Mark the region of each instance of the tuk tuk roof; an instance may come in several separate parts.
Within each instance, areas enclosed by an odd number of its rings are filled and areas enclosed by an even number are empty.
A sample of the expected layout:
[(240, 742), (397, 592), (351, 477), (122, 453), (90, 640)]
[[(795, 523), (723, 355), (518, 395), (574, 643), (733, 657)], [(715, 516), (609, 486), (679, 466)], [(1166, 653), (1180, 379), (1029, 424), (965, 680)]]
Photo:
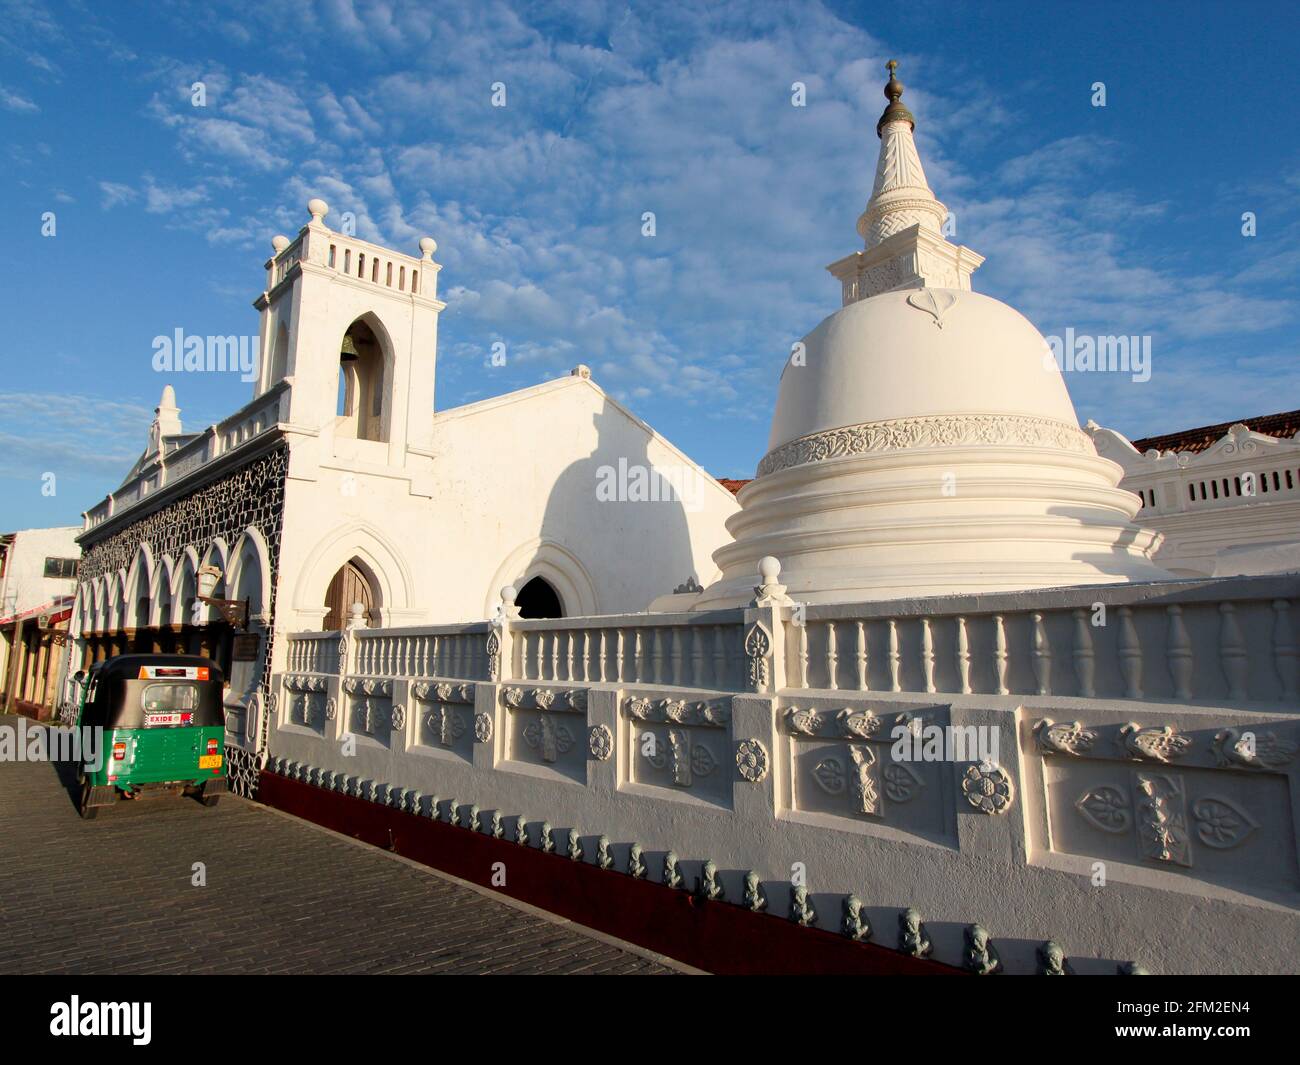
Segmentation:
[(100, 681), (112, 679), (137, 679), (141, 666), (171, 666), (208, 667), (210, 680), (221, 682), (225, 677), (218, 663), (206, 657), (189, 655), (130, 653), (112, 657), (94, 665), (91, 670), (91, 674), (97, 674)]

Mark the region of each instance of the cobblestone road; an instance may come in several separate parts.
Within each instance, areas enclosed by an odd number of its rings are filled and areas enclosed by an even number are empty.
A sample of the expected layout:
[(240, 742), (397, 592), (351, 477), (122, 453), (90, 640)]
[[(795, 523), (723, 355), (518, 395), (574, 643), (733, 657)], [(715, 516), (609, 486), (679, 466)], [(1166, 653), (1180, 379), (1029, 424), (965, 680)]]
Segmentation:
[[(46, 763), (0, 763), (0, 973), (450, 973), (618, 974), (671, 972), (668, 967), (565, 923), (516, 908), (404, 861), (230, 795), (212, 810), (184, 798), (121, 803), (89, 822), (79, 819), (73, 796), (73, 769)], [(207, 887), (192, 886), (194, 862), (206, 863)], [(13, 726), (16, 718), (0, 716), (0, 726)]]

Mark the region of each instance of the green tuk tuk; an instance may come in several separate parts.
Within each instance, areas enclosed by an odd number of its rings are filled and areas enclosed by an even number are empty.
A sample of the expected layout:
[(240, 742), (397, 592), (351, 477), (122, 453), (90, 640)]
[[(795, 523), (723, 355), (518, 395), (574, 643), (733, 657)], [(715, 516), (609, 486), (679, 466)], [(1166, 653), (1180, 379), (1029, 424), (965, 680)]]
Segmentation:
[(98, 731), (99, 743), (82, 747), (80, 816), (94, 819), (99, 807), (114, 805), (120, 793), (127, 800), (156, 795), (196, 794), (206, 807), (216, 805), (227, 784), (223, 752), (224, 722), (222, 670), (214, 661), (198, 656), (126, 653), (96, 664), (87, 676), (78, 674), (82, 687), (77, 725), (81, 735), (87, 727)]

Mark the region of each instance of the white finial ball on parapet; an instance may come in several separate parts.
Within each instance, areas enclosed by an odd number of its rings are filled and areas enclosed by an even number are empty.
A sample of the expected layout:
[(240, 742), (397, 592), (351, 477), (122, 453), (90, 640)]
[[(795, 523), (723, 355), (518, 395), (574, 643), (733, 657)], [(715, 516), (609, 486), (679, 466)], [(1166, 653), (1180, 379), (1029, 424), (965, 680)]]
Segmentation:
[(758, 565), (758, 572), (764, 585), (773, 585), (777, 583), (781, 568), (779, 560), (773, 556), (768, 555), (760, 559)]
[(324, 199), (314, 198), (307, 203), (307, 208), (312, 218), (312, 223), (321, 223), (330, 210)]
[(503, 587), (500, 592), (501, 598), (504, 605), (508, 607), (514, 605), (518, 594), (516, 587), (512, 584)]
[(432, 237), (424, 236), (418, 243), (419, 250), (421, 251), (423, 260), (430, 261), (434, 252), (437, 250), (437, 243)]
[(271, 242), (274, 253), (278, 255), (284, 251), (289, 246), (290, 242), (289, 237), (279, 234), (273, 237)]

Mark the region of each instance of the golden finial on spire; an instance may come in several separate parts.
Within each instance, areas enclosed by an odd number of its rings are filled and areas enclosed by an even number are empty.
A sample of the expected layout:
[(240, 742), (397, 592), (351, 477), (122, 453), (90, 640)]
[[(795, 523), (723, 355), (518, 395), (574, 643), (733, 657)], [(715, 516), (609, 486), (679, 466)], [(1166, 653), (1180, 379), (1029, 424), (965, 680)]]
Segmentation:
[(896, 60), (891, 59), (886, 64), (890, 77), (883, 91), (886, 97), (890, 102), (878, 121), (877, 128), (878, 137), (882, 135), (882, 131), (885, 124), (895, 121), (907, 121), (914, 130), (915, 122), (914, 117), (906, 107), (900, 101), (905, 86), (897, 79), (896, 72), (898, 64)]

